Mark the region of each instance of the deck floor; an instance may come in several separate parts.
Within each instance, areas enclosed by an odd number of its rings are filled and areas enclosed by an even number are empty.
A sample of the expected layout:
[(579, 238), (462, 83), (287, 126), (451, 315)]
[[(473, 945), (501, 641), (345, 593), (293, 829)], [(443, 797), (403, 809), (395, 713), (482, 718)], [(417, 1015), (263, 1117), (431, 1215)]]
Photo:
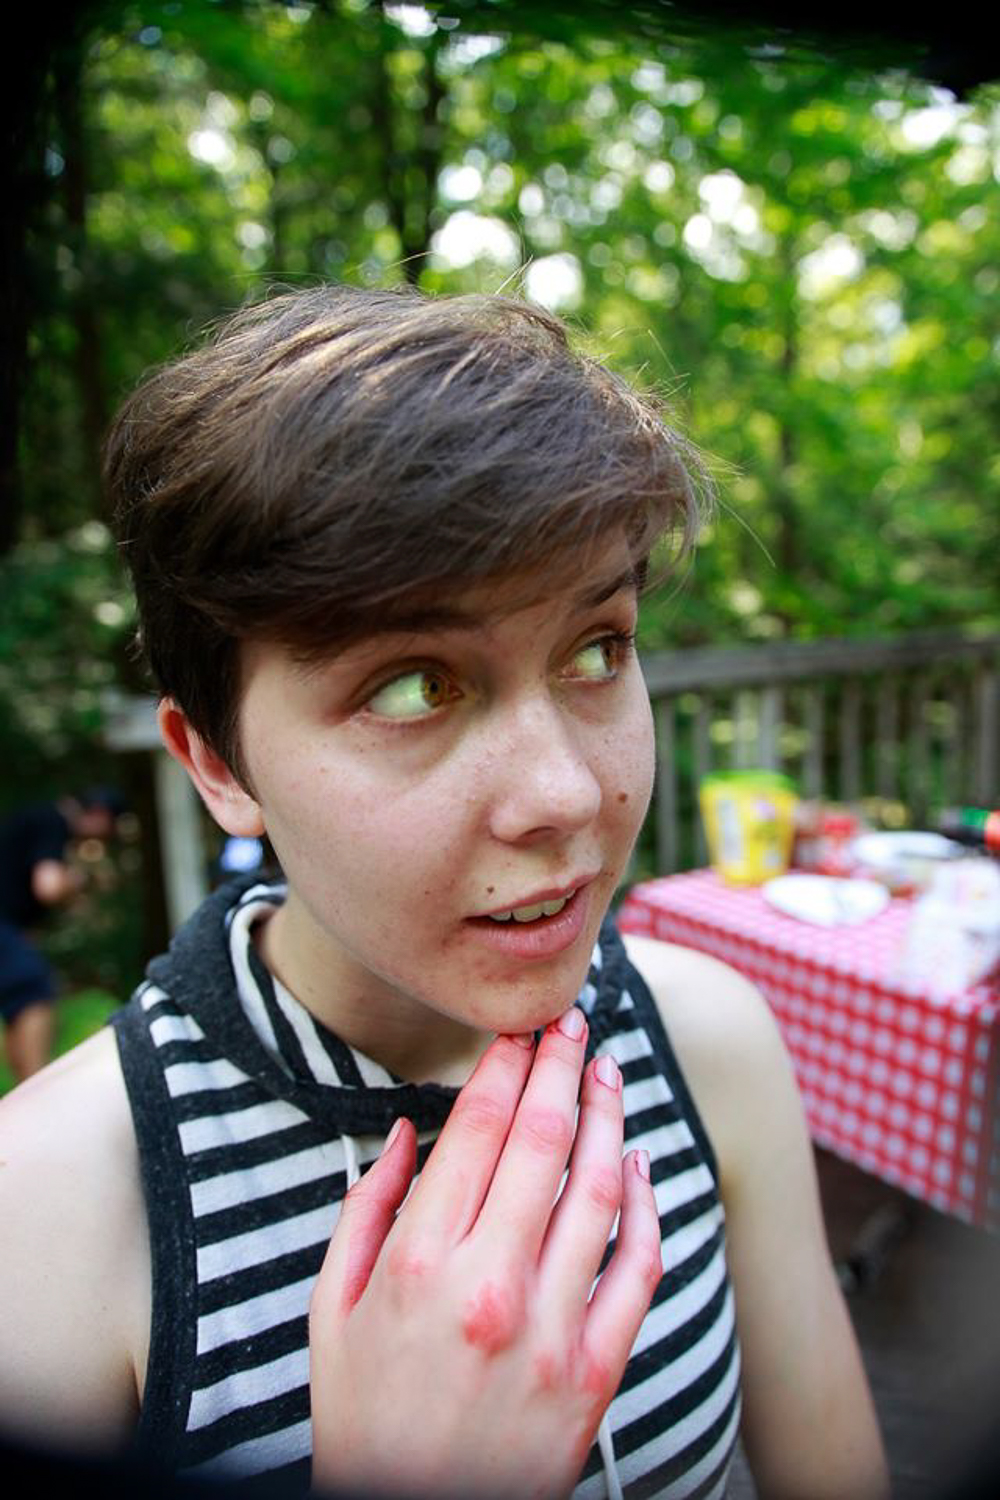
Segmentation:
[[(888, 1453), (894, 1500), (958, 1500), (958, 1496), (1000, 1496), (1000, 1238), (963, 1224), (905, 1196), (825, 1151), (818, 1151), (817, 1161), (827, 1232), (834, 1258), (843, 1271), (855, 1264), (860, 1274), (847, 1277), (847, 1301), (860, 1343)], [(757, 1491), (740, 1454), (728, 1492), (730, 1500), (752, 1500)], [(858, 1248), (869, 1252), (857, 1260)]]

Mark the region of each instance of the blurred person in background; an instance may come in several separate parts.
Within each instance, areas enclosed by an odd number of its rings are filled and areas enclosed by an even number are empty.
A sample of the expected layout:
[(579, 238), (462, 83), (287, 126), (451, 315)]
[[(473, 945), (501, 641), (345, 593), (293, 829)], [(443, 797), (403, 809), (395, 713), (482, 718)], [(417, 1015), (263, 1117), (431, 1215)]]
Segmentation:
[(70, 901), (83, 887), (83, 873), (68, 857), (72, 845), (87, 839), (109, 840), (115, 832), (117, 815), (123, 810), (122, 800), (113, 789), (97, 787), (53, 801), (29, 805), (7, 814), (0, 822), (0, 1011), (4, 1024), (4, 1047), (8, 1064), (17, 1083), (41, 1069), (51, 1058), (55, 1024), (56, 983), (50, 965), (33, 940), (33, 933), (51, 910)]

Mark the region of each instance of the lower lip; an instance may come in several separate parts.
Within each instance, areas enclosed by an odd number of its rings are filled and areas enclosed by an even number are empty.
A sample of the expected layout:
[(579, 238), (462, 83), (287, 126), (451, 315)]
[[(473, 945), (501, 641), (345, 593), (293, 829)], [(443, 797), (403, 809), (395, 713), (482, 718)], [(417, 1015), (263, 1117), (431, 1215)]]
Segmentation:
[(576, 942), (585, 926), (588, 912), (590, 885), (577, 890), (560, 912), (551, 917), (543, 917), (531, 923), (519, 923), (513, 920), (500, 924), (487, 917), (467, 919), (466, 926), (471, 929), (493, 950), (523, 960), (541, 960), (560, 954)]

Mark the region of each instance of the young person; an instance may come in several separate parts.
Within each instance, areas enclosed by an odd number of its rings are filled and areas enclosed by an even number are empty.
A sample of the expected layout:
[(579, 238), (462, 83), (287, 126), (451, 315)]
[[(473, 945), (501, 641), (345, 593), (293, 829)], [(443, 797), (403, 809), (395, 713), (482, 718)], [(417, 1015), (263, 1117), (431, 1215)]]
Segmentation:
[(81, 871), (66, 861), (69, 844), (88, 838), (107, 840), (114, 835), (117, 815), (124, 809), (121, 799), (112, 789), (97, 787), (50, 802), (36, 803), (14, 810), (0, 821), (0, 1015), (4, 1023), (4, 1050), (15, 1081), (21, 1081), (42, 1069), (50, 1059), (55, 1029), (56, 981), (48, 962), (33, 940), (34, 933), (53, 909), (70, 901), (83, 887)]
[(557, 320), (517, 300), (319, 288), (275, 297), (232, 318), (207, 347), (151, 376), (121, 412), (109, 442), (108, 477), (140, 607), (142, 641), (161, 692), (162, 736), (227, 834), (271, 840), (281, 878), (248, 877), (210, 896), (108, 1030), (16, 1092), (4, 1105), (0, 1220), (9, 1304), (0, 1318), (0, 1412), (17, 1433), (109, 1448), (131, 1440), (185, 1473), (286, 1477), (292, 1489), (314, 1483), (388, 1493), (564, 1496), (721, 1495), (739, 1426), (762, 1495), (867, 1499), (885, 1493), (885, 1466), (859, 1356), (826, 1251), (808, 1138), (789, 1065), (764, 1002), (739, 976), (707, 958), (646, 940), (621, 941), (605, 915), (648, 806), (654, 765), (650, 708), (632, 645), (640, 583), (657, 537), (689, 539), (697, 526), (696, 459), (645, 400), (570, 347)]

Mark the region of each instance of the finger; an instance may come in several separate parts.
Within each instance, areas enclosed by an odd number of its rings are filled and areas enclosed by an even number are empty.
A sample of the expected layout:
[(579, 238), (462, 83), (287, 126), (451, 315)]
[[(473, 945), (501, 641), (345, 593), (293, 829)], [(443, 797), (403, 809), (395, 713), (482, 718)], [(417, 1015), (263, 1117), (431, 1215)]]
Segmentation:
[(345, 1198), (312, 1295), (311, 1317), (344, 1318), (363, 1294), (381, 1249), (411, 1183), (416, 1164), (416, 1134), (411, 1121), (400, 1119), (395, 1124), (378, 1159), (350, 1190)]
[(568, 1179), (556, 1207), (542, 1248), (540, 1286), (544, 1306), (566, 1325), (580, 1327), (623, 1195), (623, 1123), (621, 1074), (614, 1059), (607, 1055), (595, 1058), (585, 1071), (579, 1122), (572, 1153)]
[(423, 1168), (405, 1213), (409, 1233), (429, 1243), (456, 1244), (475, 1223), (491, 1182), (535, 1056), (533, 1035), (516, 1036), (498, 1036), (490, 1045), (457, 1098), (448, 1119)]
[(518, 1257), (537, 1258), (550, 1218), (574, 1137), (577, 1101), (584, 1060), (587, 1025), (583, 1012), (574, 1006), (544, 1033), (474, 1232), (489, 1243), (504, 1246)]
[(584, 1341), (594, 1360), (605, 1364), (613, 1375), (616, 1388), (642, 1323), (662, 1276), (662, 1253), (657, 1205), (649, 1177), (648, 1153), (634, 1150), (625, 1159), (623, 1170), (623, 1201), (615, 1250), (600, 1280), (591, 1300), (584, 1331)]

